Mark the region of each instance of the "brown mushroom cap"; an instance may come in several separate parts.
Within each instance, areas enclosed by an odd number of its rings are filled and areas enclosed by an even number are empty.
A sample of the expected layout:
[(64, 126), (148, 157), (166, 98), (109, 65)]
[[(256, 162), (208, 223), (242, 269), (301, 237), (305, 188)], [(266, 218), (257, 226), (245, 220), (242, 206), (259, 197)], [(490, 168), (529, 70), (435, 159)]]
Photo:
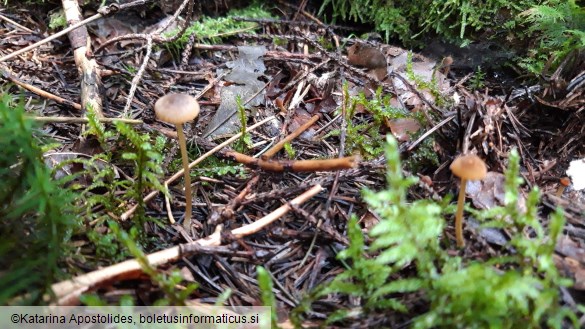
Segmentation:
[(480, 180), (486, 177), (487, 173), (487, 168), (483, 160), (482, 160), (476, 155), (463, 155), (454, 160), (450, 167), (453, 174), (463, 179), (470, 180)]
[(157, 118), (162, 121), (173, 124), (182, 124), (192, 120), (198, 116), (200, 108), (196, 99), (187, 94), (170, 93), (158, 99), (154, 106), (155, 113)]

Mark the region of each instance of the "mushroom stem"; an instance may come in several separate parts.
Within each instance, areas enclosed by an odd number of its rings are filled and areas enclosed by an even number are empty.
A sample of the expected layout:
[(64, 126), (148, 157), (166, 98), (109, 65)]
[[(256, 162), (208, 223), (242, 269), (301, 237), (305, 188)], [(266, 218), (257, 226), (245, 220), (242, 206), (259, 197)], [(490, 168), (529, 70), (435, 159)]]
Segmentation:
[(467, 180), (465, 179), (461, 179), (461, 185), (459, 193), (458, 200), (456, 215), (455, 220), (455, 229), (457, 245), (460, 248), (465, 246), (465, 240), (464, 242), (462, 223), (463, 212), (465, 197), (465, 192)]
[(185, 194), (186, 202), (185, 215), (184, 219), (183, 224), (184, 229), (190, 234), (191, 228), (191, 220), (192, 202), (191, 181), (190, 176), (188, 156), (187, 155), (186, 142), (183, 130), (182, 124), (177, 124), (176, 126), (179, 142), (181, 153), (184, 172), (184, 178)]
[(559, 185), (555, 194), (555, 196), (560, 198), (563, 194), (565, 189), (565, 186), (561, 185)]

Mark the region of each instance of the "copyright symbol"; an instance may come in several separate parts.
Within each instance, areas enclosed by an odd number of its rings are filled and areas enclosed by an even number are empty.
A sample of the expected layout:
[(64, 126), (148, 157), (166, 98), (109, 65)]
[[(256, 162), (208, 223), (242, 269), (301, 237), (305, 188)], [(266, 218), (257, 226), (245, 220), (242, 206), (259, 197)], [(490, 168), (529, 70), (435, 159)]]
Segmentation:
[(18, 314), (12, 314), (11, 319), (12, 323), (16, 323), (15, 324), (19, 322), (19, 318)]

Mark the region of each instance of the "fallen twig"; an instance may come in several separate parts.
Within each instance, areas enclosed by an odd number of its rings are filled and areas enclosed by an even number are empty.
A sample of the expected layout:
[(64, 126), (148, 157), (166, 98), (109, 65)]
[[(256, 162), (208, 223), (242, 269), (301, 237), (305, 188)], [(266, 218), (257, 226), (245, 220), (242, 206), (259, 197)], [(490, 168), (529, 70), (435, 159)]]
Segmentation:
[(148, 34), (146, 38), (147, 43), (146, 48), (146, 52), (144, 55), (142, 63), (138, 71), (131, 81), (131, 86), (127, 96), (127, 101), (123, 110), (123, 116), (128, 118), (129, 111), (132, 104), (137, 87), (142, 77), (147, 65), (151, 55), (152, 49), (152, 37)]
[(15, 77), (9, 68), (5, 67), (4, 65), (0, 65), (0, 72), (4, 78), (23, 88), (28, 90), (38, 95), (47, 99), (53, 100), (57, 103), (70, 106), (78, 110), (82, 110), (81, 104), (73, 102), (73, 101), (60, 97), (24, 82)]
[(319, 120), (321, 116), (319, 115), (315, 115), (309, 119), (306, 123), (299, 127), (292, 133), (287, 136), (276, 144), (274, 146), (264, 153), (262, 157), (266, 159), (271, 158), (284, 147), (285, 144), (293, 140), (309, 128)]
[[(123, 277), (132, 277), (143, 272), (139, 262), (135, 259), (131, 259), (105, 268), (81, 275), (71, 279), (57, 283), (51, 286), (57, 300), (56, 305), (69, 305), (76, 304), (80, 295), (101, 284)], [(200, 252), (198, 246), (221, 246), (221, 228), (219, 225), (218, 228), (211, 236), (197, 240), (192, 244), (180, 245), (153, 253), (146, 256), (148, 263), (152, 266), (157, 266), (175, 261), (187, 255)], [(233, 236), (237, 238), (241, 238), (259, 231), (287, 213), (292, 209), (288, 202), (267, 215), (250, 224), (241, 227), (231, 231), (227, 236)], [(323, 188), (319, 185), (316, 185), (290, 201), (290, 205), (297, 206), (305, 202), (320, 192)]]
[(251, 168), (258, 168), (266, 171), (275, 172), (304, 172), (327, 171), (332, 171), (344, 169), (350, 169), (355, 167), (359, 161), (359, 157), (353, 156), (333, 159), (317, 160), (292, 160), (294, 161), (285, 160), (277, 161), (254, 158), (238, 152), (232, 151), (225, 151), (218, 154), (225, 157), (243, 164)]
[(0, 19), (3, 20), (4, 20), (9, 23), (22, 30), (30, 33), (34, 33), (33, 31), (22, 25), (5, 16), (1, 14), (0, 15)]
[(231, 199), (229, 203), (220, 209), (213, 211), (209, 217), (207, 221), (210, 225), (215, 225), (220, 224), (227, 218), (233, 217), (237, 208), (239, 207), (244, 199), (250, 192), (253, 186), (257, 184), (260, 176), (256, 174), (249, 180), (245, 187), (235, 198)]
[[(422, 135), (415, 141), (409, 145), (408, 146), (406, 150), (406, 151), (410, 152), (430, 135), (438, 129), (449, 122), (455, 118), (455, 115), (451, 115), (435, 125), (434, 127), (430, 129)], [(404, 147), (401, 147), (401, 152), (403, 148)]]
[[(89, 122), (88, 118), (82, 117), (43, 117), (37, 116), (35, 117), (31, 117), (34, 121), (45, 123), (87, 123)], [(128, 124), (141, 124), (144, 122), (141, 120), (130, 119), (118, 118), (97, 118), (98, 122), (107, 123), (122, 122)]]

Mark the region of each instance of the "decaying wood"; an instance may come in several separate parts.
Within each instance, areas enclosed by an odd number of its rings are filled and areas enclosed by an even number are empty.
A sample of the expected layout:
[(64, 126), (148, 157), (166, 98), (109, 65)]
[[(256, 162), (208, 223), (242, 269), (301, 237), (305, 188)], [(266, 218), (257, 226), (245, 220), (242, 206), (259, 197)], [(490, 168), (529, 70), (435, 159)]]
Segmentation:
[[(99, 68), (95, 60), (91, 56), (90, 39), (85, 25), (82, 25), (68, 33), (69, 39), (74, 52), (74, 56), (75, 62), (78, 68), (81, 82), (81, 102), (83, 111), (90, 108), (94, 111), (96, 117), (100, 118), (104, 117), (102, 107), (102, 102), (99, 91), (101, 86), (101, 78), (99, 72)], [(63, 0), (62, 3), (67, 21), (70, 26), (80, 23), (82, 19), (81, 11), (76, 0)]]

